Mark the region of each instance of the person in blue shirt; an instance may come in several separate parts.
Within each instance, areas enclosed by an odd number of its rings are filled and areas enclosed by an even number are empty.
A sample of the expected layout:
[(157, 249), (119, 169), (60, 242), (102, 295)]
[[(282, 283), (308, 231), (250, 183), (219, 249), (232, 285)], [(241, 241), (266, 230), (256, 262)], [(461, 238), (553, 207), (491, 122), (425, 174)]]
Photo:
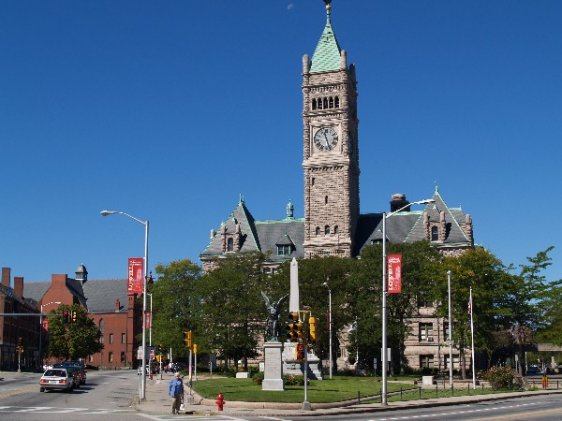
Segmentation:
[(183, 399), (184, 389), (182, 380), (180, 377), (180, 373), (176, 371), (174, 378), (173, 377), (169, 384), (169, 389), (168, 394), (173, 398), (172, 405), (172, 414), (179, 414), (180, 407)]

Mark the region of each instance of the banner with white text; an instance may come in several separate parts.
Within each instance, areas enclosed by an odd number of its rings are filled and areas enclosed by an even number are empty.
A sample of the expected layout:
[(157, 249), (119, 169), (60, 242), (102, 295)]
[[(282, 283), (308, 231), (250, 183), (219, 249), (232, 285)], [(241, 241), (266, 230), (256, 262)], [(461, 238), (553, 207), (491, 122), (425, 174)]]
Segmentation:
[(392, 254), (387, 256), (388, 268), (388, 279), (387, 292), (390, 294), (394, 294), (401, 293), (401, 254)]
[(144, 285), (143, 280), (144, 273), (143, 272), (143, 265), (144, 263), (143, 258), (137, 258), (128, 258), (128, 294), (142, 294)]

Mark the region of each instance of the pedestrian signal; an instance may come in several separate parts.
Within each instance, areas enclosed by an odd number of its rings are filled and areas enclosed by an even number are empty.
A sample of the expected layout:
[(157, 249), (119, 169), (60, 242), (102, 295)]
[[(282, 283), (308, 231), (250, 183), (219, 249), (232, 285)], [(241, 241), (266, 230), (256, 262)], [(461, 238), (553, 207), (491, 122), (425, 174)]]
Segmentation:
[(184, 334), (184, 342), (186, 346), (186, 347), (191, 349), (193, 346), (193, 337), (191, 329), (190, 331), (185, 331)]
[(309, 334), (310, 340), (314, 342), (317, 338), (316, 327), (316, 318), (311, 315), (309, 319)]

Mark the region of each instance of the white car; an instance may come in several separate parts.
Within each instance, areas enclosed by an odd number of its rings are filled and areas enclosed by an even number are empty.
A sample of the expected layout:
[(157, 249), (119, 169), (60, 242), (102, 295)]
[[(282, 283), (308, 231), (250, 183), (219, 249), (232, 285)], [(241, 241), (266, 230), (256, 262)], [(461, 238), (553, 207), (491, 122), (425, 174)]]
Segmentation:
[(71, 392), (74, 388), (74, 380), (73, 376), (69, 371), (64, 368), (55, 368), (46, 370), (40, 379), (39, 383), (40, 385), (40, 392), (44, 392), (51, 389), (54, 390), (62, 390), (66, 392)]

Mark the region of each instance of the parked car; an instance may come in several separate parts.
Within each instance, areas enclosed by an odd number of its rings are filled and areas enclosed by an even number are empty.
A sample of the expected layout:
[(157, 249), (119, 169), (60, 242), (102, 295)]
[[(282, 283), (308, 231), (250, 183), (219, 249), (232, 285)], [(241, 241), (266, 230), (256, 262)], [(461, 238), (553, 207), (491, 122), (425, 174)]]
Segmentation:
[(528, 367), (526, 372), (526, 376), (536, 376), (540, 374), (541, 372), (539, 368), (535, 366), (531, 366), (529, 367)]
[(40, 392), (45, 392), (49, 390), (62, 390), (66, 392), (70, 392), (74, 389), (75, 385), (75, 381), (73, 375), (65, 368), (53, 368), (45, 371), (41, 377), (39, 381), (40, 387)]

